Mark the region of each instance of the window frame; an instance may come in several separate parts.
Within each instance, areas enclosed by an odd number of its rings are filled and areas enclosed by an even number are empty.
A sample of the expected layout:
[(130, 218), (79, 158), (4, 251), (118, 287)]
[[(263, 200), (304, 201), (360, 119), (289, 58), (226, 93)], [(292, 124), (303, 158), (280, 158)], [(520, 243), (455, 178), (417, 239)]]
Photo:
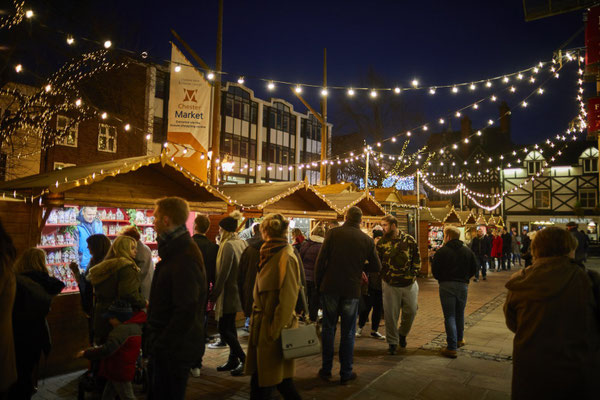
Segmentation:
[[(99, 130), (98, 137), (97, 150), (100, 151), (110, 153), (117, 153), (117, 144), (118, 132), (117, 127), (112, 125), (106, 124), (99, 124)], [(114, 145), (112, 150), (108, 148), (110, 137), (109, 133), (112, 128), (114, 131)], [(100, 143), (102, 135), (106, 137), (106, 149), (102, 149)], [(106, 129), (106, 133), (102, 131), (104, 127)]]
[[(533, 200), (533, 208), (540, 209), (551, 209), (551, 194), (549, 189), (537, 189), (533, 191), (532, 202)], [(538, 201), (537, 194), (539, 193), (546, 193), (547, 195), (548, 201), (548, 205), (546, 206), (536, 204), (538, 203), (537, 199)]]
[[(582, 209), (583, 208), (590, 209), (595, 208), (598, 204), (598, 194), (596, 189), (590, 188), (580, 188), (578, 191), (578, 199), (581, 204)], [(583, 200), (582, 199), (582, 194), (592, 194), (593, 196), (593, 205), (586, 204), (585, 205)], [(588, 200), (590, 199), (585, 199)]]
[[(67, 143), (68, 134), (64, 137), (56, 142), (56, 145), (64, 146), (69, 147), (78, 147), (78, 122), (69, 127), (69, 132), (74, 132), (74, 143), (72, 144)], [(63, 129), (66, 131), (66, 127), (72, 119), (66, 116), (58, 115), (56, 119), (56, 130), (59, 131)], [(64, 128), (59, 127), (61, 120), (65, 120)]]

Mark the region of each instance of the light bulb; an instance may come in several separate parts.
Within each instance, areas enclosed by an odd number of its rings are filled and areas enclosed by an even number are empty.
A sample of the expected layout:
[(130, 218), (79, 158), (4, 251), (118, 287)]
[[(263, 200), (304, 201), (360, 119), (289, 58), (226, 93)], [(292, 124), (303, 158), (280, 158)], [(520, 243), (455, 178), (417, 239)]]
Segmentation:
[(504, 83), (508, 83), (509, 81), (509, 77), (505, 76), (503, 79), (503, 81)]
[(111, 47), (112, 46), (112, 42), (110, 40), (106, 40), (104, 43), (104, 47), (107, 49)]
[(429, 89), (429, 93), (432, 95), (436, 93), (436, 89), (432, 87), (432, 88)]
[(394, 144), (395, 143), (397, 139), (395, 138), (397, 137), (392, 137), (391, 140)]
[(275, 84), (273, 82), (269, 82), (267, 86), (269, 90), (273, 90), (275, 88)]
[(240, 84), (244, 84), (245, 80), (243, 76), (239, 77), (237, 81), (239, 85)]
[(475, 90), (476, 88), (476, 87), (473, 83), (469, 86), (470, 90)]
[(453, 149), (457, 149), (458, 147), (458, 145), (457, 144), (453, 144)]
[(424, 126), (423, 127), (423, 131), (427, 131), (428, 130), (428, 126), (426, 125)]
[(494, 121), (491, 119), (489, 120), (488, 121), (488, 125), (493, 125)]
[(514, 93), (515, 91), (516, 93), (516, 88), (513, 86), (511, 86), (510, 91)]
[(491, 102), (492, 100), (493, 102), (497, 100), (497, 98), (494, 94), (491, 98)]
[(215, 76), (213, 72), (209, 72), (207, 75), (207, 79), (209, 80), (213, 80), (215, 77)]
[(409, 131), (407, 131), (406, 134), (407, 137), (409, 137), (413, 134)]
[(45, 90), (46, 92), (50, 92), (51, 90), (51, 85), (49, 84), (45, 86)]
[(31, 10), (27, 10), (25, 14), (26, 18), (30, 19), (31, 18), (34, 16), (34, 12)]
[(478, 104), (474, 104), (473, 107), (474, 109), (478, 109), (479, 108)]
[(302, 90), (301, 86), (297, 85), (299, 86), (296, 86), (294, 90), (295, 90), (296, 93), (301, 93), (302, 91)]
[(370, 93), (370, 96), (373, 98), (377, 97), (377, 92), (374, 90), (373, 89)]
[(130, 124), (126, 124), (124, 127), (125, 131), (129, 131), (131, 127)]
[(146, 137), (147, 140), (150, 140), (151, 138), (151, 134), (147, 134)]
[(82, 102), (82, 101), (81, 99), (77, 99), (75, 102), (75, 104), (77, 107), (81, 106)]
[(521, 107), (525, 107), (524, 108), (528, 106), (528, 103), (525, 101), (523, 101), (521, 105), (523, 106)]
[(411, 83), (412, 83), (413, 87), (418, 87), (419, 83), (420, 82), (416, 79), (413, 79)]
[(107, 119), (107, 115), (108, 116), (106, 112), (104, 112), (101, 114), (101, 118), (103, 119)]
[(539, 88), (538, 90), (538, 94), (543, 94), (544, 93), (544, 89), (543, 88)]
[(22, 72), (23, 68), (21, 64), (19, 64), (15, 66), (15, 71), (18, 73)]
[(181, 67), (180, 65), (176, 65), (174, 69), (175, 72), (179, 72), (181, 71)]
[(523, 77), (524, 76), (520, 73), (517, 75), (517, 79), (521, 80)]
[(455, 115), (457, 117), (461, 117), (461, 114), (458, 110)]
[(454, 86), (452, 89), (453, 94), (454, 93), (458, 93), (459, 90), (458, 87)]
[(530, 82), (533, 83), (535, 82), (535, 78), (533, 76), (530, 78)]
[(488, 88), (492, 86), (492, 82), (491, 81), (487, 81), (486, 83), (486, 87), (488, 87)]
[(349, 96), (354, 96), (355, 92), (353, 89), (349, 89), (347, 93), (348, 93)]
[(325, 97), (326, 96), (328, 95), (328, 90), (325, 88), (324, 87), (321, 91), (321, 95)]
[(66, 41), (68, 45), (72, 45), (74, 42), (74, 38), (70, 36), (66, 39)]
[(394, 87), (394, 91), (396, 94), (400, 94), (401, 93), (401, 89), (400, 87), (396, 87), (395, 89)]
[(444, 122), (445, 122), (443, 118), (440, 118), (439, 121), (440, 124), (444, 124)]

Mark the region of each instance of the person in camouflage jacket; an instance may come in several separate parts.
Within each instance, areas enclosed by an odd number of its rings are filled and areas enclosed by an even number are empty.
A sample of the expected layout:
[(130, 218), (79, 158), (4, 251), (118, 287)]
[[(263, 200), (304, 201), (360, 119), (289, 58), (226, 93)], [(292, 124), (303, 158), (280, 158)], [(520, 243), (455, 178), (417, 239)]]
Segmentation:
[[(390, 354), (395, 354), (398, 345), (403, 348), (407, 346), (406, 337), (410, 330), (418, 309), (418, 286), (416, 279), (419, 273), (421, 264), (417, 241), (411, 236), (398, 230), (397, 218), (387, 214), (383, 219), (381, 224), (384, 230), (384, 237), (377, 243), (377, 251), (382, 264), (381, 277), (382, 275), (383, 299), (386, 334)], [(398, 321), (401, 312), (401, 322), (398, 328)]]

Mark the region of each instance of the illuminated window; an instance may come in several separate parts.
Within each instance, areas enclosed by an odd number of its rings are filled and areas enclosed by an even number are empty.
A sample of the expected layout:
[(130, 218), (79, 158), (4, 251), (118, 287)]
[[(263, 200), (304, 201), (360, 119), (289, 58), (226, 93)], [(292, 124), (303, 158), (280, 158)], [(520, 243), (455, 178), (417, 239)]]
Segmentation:
[(550, 191), (548, 190), (535, 190), (534, 192), (533, 205), (535, 208), (542, 209), (546, 209), (550, 208)]
[(78, 123), (72, 123), (72, 120), (70, 118), (63, 116), (57, 116), (57, 126), (56, 128), (59, 133), (59, 137), (56, 142), (57, 145), (68, 146), (73, 147), (77, 147), (78, 131)]
[(116, 127), (103, 124), (99, 124), (98, 145), (98, 151), (110, 152), (115, 153), (117, 148), (117, 132)]

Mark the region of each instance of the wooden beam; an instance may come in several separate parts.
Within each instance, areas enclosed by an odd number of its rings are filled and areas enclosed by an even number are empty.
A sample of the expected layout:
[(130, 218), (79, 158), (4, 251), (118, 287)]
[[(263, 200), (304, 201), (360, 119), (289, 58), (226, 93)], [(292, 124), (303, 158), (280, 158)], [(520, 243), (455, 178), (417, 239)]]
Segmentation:
[(194, 59), (200, 66), (202, 68), (206, 70), (210, 70), (209, 66), (205, 63), (189, 45), (179, 36), (175, 30), (171, 29), (171, 32), (174, 37)]
[(300, 99), (300, 100), (307, 108), (310, 112), (314, 114), (321, 124), (325, 124), (325, 122), (323, 118), (320, 113), (316, 112), (301, 95), (294, 90), (291, 91)]

